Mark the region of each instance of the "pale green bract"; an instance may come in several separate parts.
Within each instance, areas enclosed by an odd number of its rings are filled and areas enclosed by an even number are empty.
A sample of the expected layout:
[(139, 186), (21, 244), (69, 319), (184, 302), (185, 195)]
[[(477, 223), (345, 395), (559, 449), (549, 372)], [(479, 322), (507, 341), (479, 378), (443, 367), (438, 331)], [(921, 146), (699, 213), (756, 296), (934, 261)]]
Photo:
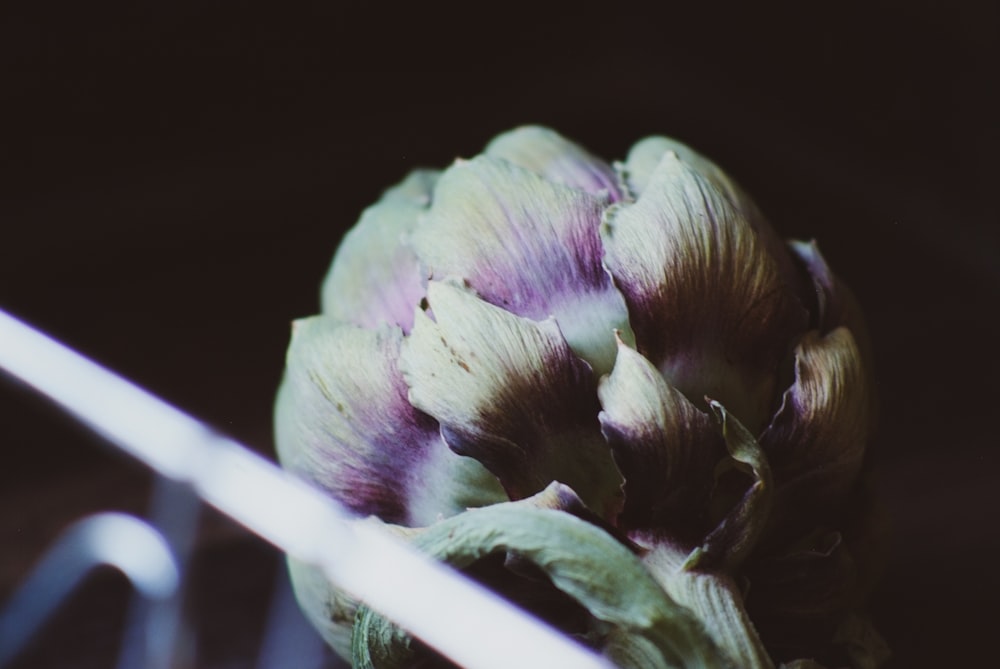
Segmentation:
[[(874, 422), (869, 346), (857, 303), (812, 243), (782, 241), (744, 191), (715, 164), (681, 143), (659, 136), (637, 142), (623, 162), (608, 164), (549, 129), (523, 126), (493, 139), (480, 157), (457, 161), (445, 171), (419, 170), (385, 193), (344, 238), (322, 287), (322, 313), (296, 322), (276, 406), (276, 443), (282, 465), (356, 511), (478, 579), (624, 667), (879, 666), (888, 653), (863, 612), (877, 573), (882, 535), (864, 459)], [(445, 662), (303, 564), (291, 563), (293, 580), (302, 608), (336, 651), (359, 667), (433, 667)]]

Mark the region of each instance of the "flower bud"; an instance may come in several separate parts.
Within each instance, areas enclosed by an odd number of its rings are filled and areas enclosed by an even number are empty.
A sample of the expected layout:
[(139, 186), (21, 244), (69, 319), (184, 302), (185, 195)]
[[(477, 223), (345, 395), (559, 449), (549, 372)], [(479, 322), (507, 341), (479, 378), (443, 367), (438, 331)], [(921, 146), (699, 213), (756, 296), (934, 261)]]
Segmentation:
[[(771, 666), (800, 659), (873, 667), (885, 652), (863, 615), (876, 533), (864, 457), (875, 419), (869, 347), (857, 304), (812, 243), (783, 242), (744, 191), (713, 163), (681, 143), (660, 136), (639, 141), (623, 163), (608, 164), (549, 129), (525, 126), (495, 138), (481, 155), (438, 172), (420, 170), (386, 192), (345, 237), (322, 286), (322, 314), (296, 322), (276, 406), (276, 442), (281, 463), (359, 514), (388, 524), (426, 551), (465, 570), (625, 666)], [(292, 566), (300, 603), (336, 650), (359, 666), (419, 666), (428, 652), (300, 564)]]

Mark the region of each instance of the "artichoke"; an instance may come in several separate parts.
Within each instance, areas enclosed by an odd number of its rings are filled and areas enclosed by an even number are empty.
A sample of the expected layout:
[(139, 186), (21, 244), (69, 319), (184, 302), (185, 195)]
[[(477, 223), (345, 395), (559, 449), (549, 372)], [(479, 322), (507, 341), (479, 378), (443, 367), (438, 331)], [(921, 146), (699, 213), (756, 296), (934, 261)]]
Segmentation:
[[(869, 348), (857, 304), (812, 242), (782, 242), (749, 197), (717, 166), (680, 142), (657, 136), (637, 142), (624, 162), (609, 165), (550, 129), (524, 126), (495, 138), (481, 155), (441, 171), (417, 171), (383, 194), (344, 238), (322, 287), (322, 314), (296, 321), (276, 405), (276, 442), (280, 463), (371, 522), (383, 523), (423, 550), (464, 570), (624, 666), (878, 666), (887, 653), (863, 611), (878, 567), (881, 531), (864, 458), (875, 420)], [(433, 666), (444, 661), (367, 608), (339, 592), (309, 566), (290, 564), (299, 603), (333, 647), (357, 666)]]

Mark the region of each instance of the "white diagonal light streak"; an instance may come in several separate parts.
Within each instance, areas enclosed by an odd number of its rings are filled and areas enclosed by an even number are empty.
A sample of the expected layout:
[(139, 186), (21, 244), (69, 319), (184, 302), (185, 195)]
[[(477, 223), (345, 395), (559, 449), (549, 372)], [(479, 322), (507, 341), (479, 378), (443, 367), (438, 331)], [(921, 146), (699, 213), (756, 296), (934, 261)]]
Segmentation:
[(202, 423), (0, 310), (0, 367), (39, 390), (116, 445), (169, 478), (189, 483), (203, 499), (268, 541), (302, 561), (320, 566), (332, 581), (460, 665), (472, 669), (575, 667), (581, 669), (610, 669), (608, 662), (454, 571), (432, 561), (376, 527), (350, 521), (348, 514), (325, 496), (230, 439), (216, 433)]

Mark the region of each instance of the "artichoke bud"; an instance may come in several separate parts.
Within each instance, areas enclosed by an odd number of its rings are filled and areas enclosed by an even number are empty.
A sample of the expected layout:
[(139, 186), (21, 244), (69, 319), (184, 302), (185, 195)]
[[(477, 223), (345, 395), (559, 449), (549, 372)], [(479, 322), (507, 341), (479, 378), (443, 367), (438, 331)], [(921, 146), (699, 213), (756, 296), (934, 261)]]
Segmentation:
[[(359, 514), (394, 529), (420, 549), (465, 571), (626, 667), (875, 665), (885, 657), (884, 647), (864, 617), (863, 605), (872, 581), (876, 515), (868, 489), (865, 453), (874, 422), (870, 351), (858, 305), (812, 242), (783, 242), (745, 192), (716, 165), (681, 143), (659, 136), (637, 142), (624, 161), (610, 165), (549, 129), (525, 126), (496, 137), (481, 155), (440, 171), (418, 170), (383, 195), (345, 236), (322, 285), (322, 314), (296, 321), (274, 415), (281, 464)], [(428, 666), (433, 654), (376, 614), (338, 591), (307, 565), (291, 564), (299, 603), (333, 647), (359, 667)]]

